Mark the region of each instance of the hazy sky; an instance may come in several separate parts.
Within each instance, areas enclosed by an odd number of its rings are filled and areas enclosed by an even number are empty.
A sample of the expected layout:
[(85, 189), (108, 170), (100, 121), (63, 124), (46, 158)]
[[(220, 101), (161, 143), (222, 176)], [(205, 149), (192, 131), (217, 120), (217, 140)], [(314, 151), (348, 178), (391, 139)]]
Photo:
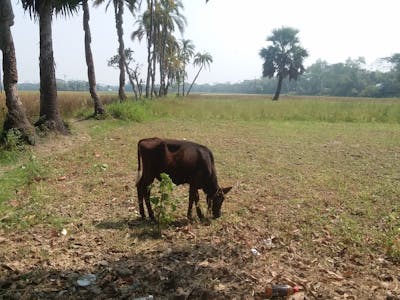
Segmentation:
[[(210, 0), (206, 5), (204, 0), (183, 0), (188, 25), (183, 37), (193, 41), (198, 52), (208, 51), (213, 57), (214, 61), (209, 70), (202, 71), (198, 83), (234, 82), (261, 77), (262, 61), (258, 54), (261, 48), (267, 46), (266, 37), (270, 35), (273, 29), (285, 26), (290, 26), (300, 30), (299, 36), (302, 46), (308, 50), (310, 55), (306, 62), (306, 66), (310, 65), (318, 59), (322, 59), (330, 63), (344, 62), (349, 57), (355, 59), (361, 56), (365, 57), (368, 64), (372, 64), (376, 59), (400, 52), (399, 22), (400, 0), (302, 0), (283, 0), (279, 1), (261, 0)], [(71, 80), (87, 80), (82, 25), (82, 13), (76, 16), (64, 18), (60, 17), (55, 18), (53, 24), (53, 43), (57, 78)], [(92, 48), (94, 57), (97, 83), (118, 84), (118, 71), (107, 66), (107, 60), (116, 53), (118, 47), (112, 5), (107, 12), (104, 6), (91, 9)], [(19, 78), (19, 82), (39, 82), (38, 58), (39, 54), (39, 38), (38, 23), (30, 19), (28, 14), (23, 12), (20, 1), (12, 0), (15, 17), (15, 24), (12, 29), (16, 49)], [(142, 45), (131, 42), (130, 35), (134, 28), (134, 19), (126, 9), (124, 20), (124, 34), (125, 46), (135, 50), (135, 59), (143, 64), (142, 73), (145, 78), (146, 60), (144, 40)], [(196, 71), (190, 67), (188, 80), (191, 81)]]

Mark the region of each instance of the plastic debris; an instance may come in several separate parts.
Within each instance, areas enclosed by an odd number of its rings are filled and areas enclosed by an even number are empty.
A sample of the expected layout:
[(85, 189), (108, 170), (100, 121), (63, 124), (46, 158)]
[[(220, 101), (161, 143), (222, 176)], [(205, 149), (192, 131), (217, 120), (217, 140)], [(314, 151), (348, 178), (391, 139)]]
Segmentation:
[(154, 299), (153, 295), (149, 295), (144, 297), (135, 298), (132, 300), (153, 300)]
[(257, 249), (253, 248), (251, 250), (252, 254), (256, 256), (260, 256), (261, 255)]
[(77, 280), (77, 284), (82, 287), (90, 286), (92, 284), (97, 280), (96, 275), (92, 274), (88, 274), (84, 275)]

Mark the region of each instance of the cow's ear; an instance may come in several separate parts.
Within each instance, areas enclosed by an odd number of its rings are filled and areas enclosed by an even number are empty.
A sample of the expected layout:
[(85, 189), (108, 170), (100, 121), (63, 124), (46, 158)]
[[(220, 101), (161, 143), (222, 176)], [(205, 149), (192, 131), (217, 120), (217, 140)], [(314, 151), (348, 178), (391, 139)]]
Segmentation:
[(223, 193), (226, 194), (232, 189), (232, 185), (231, 187), (222, 188)]

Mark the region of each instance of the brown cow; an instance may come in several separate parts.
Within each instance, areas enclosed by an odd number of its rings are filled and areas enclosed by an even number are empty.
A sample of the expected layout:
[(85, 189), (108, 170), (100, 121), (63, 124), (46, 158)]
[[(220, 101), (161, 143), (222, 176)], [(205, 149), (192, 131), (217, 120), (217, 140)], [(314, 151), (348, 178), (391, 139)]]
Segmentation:
[(187, 183), (190, 185), (189, 192), (189, 203), (187, 217), (192, 220), (192, 211), (193, 201), (196, 205), (196, 211), (199, 218), (203, 220), (203, 215), (199, 205), (199, 198), (198, 189), (202, 189), (207, 196), (207, 201), (208, 209), (211, 209), (214, 217), (217, 218), (221, 216), (221, 206), (224, 199), (224, 194), (230, 191), (231, 187), (227, 188), (220, 188), (218, 184), (214, 162), (213, 153), (206, 147), (196, 143), (184, 140), (180, 140), (162, 139), (154, 137), (140, 140), (138, 143), (138, 175), (136, 183), (140, 213), (142, 218), (145, 218), (143, 200), (144, 198), (150, 219), (154, 219), (154, 215), (150, 202), (150, 191), (148, 187), (156, 178), (160, 181), (160, 173), (167, 173), (176, 185)]

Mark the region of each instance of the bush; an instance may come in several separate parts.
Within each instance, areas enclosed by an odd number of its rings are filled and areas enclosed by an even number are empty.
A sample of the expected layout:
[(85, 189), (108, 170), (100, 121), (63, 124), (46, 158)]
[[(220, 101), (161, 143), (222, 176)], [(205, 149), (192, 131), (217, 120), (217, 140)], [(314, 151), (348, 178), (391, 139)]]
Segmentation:
[(106, 107), (109, 114), (115, 118), (127, 121), (140, 122), (144, 121), (146, 118), (147, 113), (146, 115), (145, 103), (143, 102), (125, 102), (121, 103), (112, 103)]
[[(157, 186), (157, 190), (155, 195), (150, 197), (150, 200), (153, 206), (155, 214), (155, 218), (159, 235), (161, 236), (161, 231), (163, 227), (169, 224), (175, 220), (172, 214), (176, 211), (178, 202), (179, 202), (177, 198), (173, 198), (171, 195), (174, 185), (171, 179), (168, 174), (163, 173), (159, 176), (161, 176), (161, 180)], [(149, 189), (153, 189), (155, 184), (149, 185)]]

